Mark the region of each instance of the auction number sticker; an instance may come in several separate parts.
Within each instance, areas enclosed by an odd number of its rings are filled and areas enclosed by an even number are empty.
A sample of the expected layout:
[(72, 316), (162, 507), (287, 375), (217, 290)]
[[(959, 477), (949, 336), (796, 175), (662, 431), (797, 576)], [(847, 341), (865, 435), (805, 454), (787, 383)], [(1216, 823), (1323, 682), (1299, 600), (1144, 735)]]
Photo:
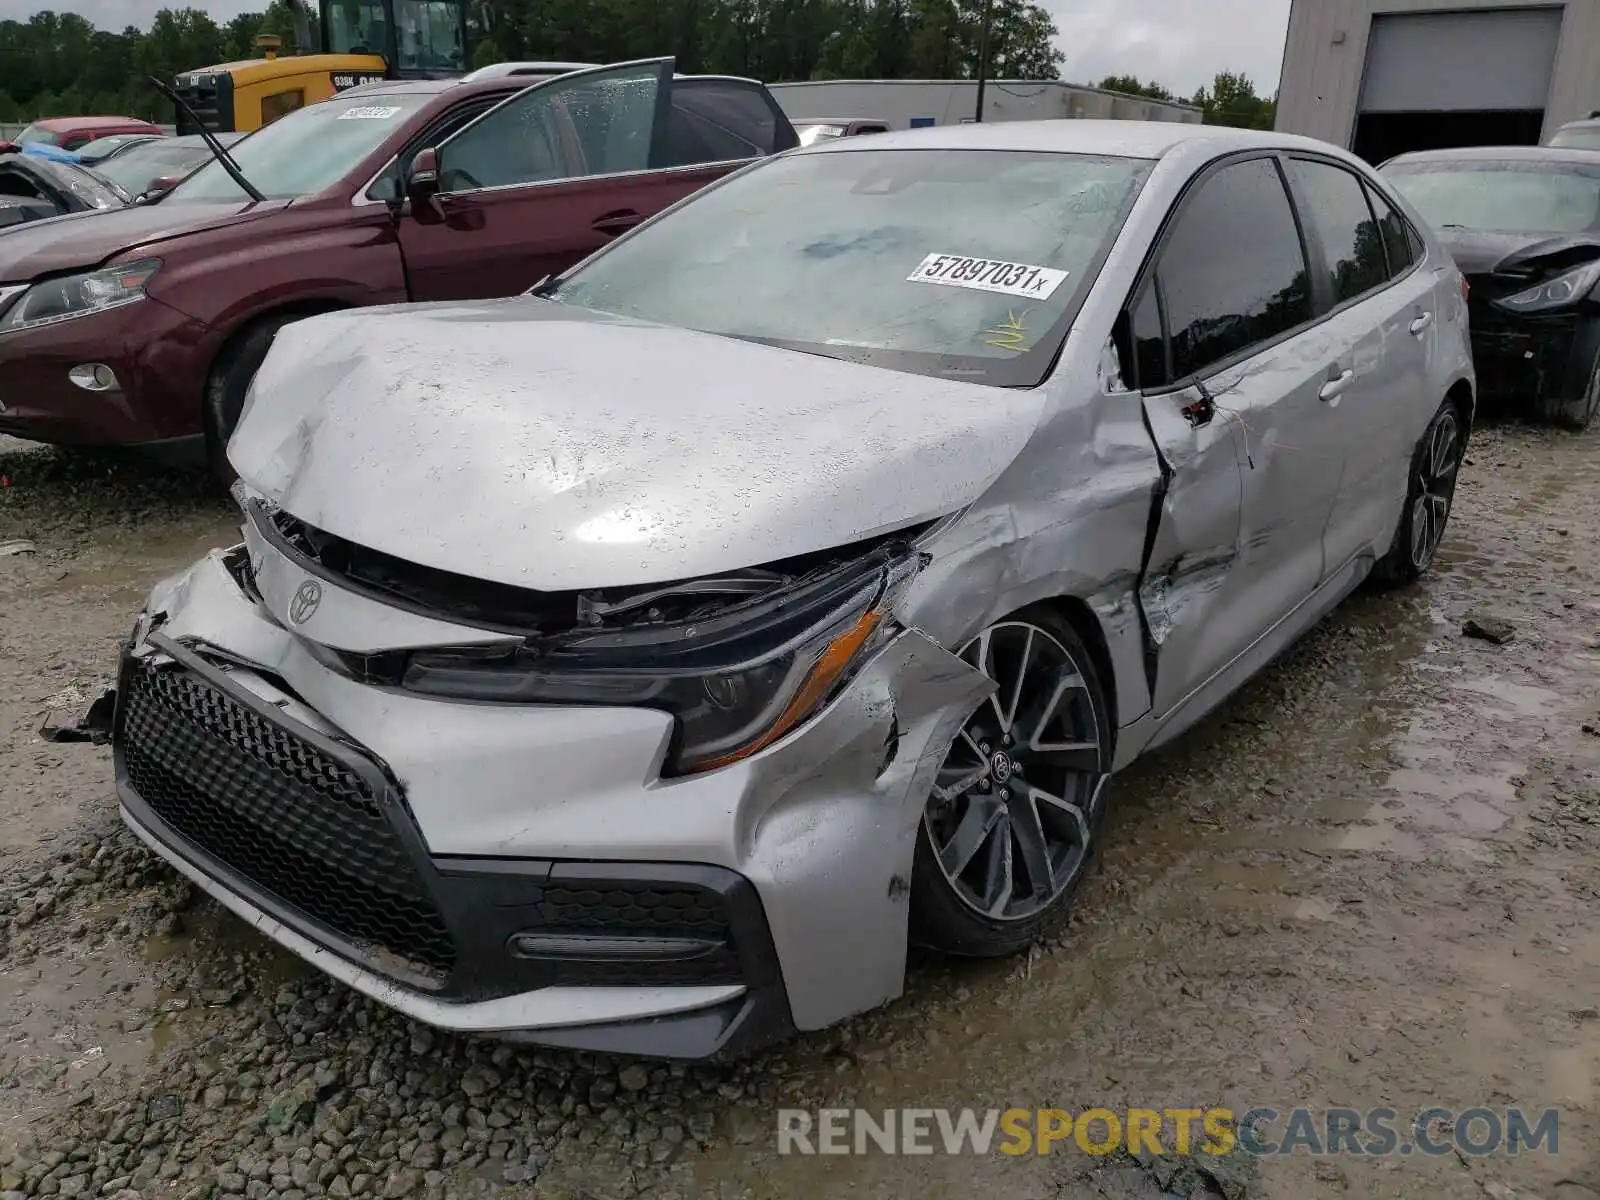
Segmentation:
[(1069, 276), (1067, 271), (1028, 264), (935, 252), (927, 256), (906, 279), (911, 282), (937, 284), (1036, 299), (1048, 298)]
[(365, 106), (349, 108), (338, 117), (338, 120), (355, 119), (389, 120), (402, 111), (399, 106)]

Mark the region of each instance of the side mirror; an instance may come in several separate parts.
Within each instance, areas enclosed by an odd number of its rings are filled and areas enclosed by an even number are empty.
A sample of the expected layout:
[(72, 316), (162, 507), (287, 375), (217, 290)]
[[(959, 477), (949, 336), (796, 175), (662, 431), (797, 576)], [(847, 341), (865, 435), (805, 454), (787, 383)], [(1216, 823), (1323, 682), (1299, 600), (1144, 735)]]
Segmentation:
[(439, 193), (440, 180), (439, 149), (430, 147), (418, 151), (411, 161), (405, 182), (405, 195), (411, 206), (412, 217), (425, 221), (437, 215), (433, 202)]
[(158, 177), (150, 182), (141, 197), (148, 202), (173, 189), (182, 180), (183, 176), (174, 174)]

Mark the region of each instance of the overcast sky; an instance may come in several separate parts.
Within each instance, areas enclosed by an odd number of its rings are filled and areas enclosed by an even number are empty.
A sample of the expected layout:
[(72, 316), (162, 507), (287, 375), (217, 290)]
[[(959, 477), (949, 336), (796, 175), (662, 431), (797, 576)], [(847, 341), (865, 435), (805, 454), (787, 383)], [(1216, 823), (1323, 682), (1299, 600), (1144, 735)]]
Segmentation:
[[(1042, 0), (1061, 32), (1058, 44), (1066, 55), (1063, 77), (1076, 82), (1094, 82), (1110, 74), (1134, 74), (1143, 80), (1157, 80), (1179, 95), (1188, 96), (1224, 69), (1247, 74), (1261, 95), (1271, 96), (1278, 84), (1290, 0)], [(0, 7), (16, 1), (0, 0)]]
[[(1109, 74), (1134, 74), (1143, 79), (1154, 79), (1186, 97), (1222, 70), (1241, 71), (1250, 77), (1261, 94), (1270, 95), (1276, 87), (1290, 0), (1043, 0), (1061, 31), (1060, 44), (1067, 56), (1064, 75), (1075, 82), (1093, 82)], [(118, 30), (129, 24), (144, 26), (159, 7), (187, 2), (206, 9), (221, 21), (243, 10), (265, 8), (265, 0), (0, 0), (0, 19), (23, 19), (43, 7), (80, 13), (102, 28)]]

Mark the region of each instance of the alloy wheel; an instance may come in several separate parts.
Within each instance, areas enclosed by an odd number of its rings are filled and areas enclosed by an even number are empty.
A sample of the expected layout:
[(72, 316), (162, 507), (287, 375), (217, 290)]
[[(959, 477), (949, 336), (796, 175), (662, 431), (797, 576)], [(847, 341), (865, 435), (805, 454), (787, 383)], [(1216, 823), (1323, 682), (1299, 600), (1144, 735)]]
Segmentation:
[(1463, 449), (1459, 425), (1453, 411), (1446, 409), (1433, 424), (1427, 444), (1416, 466), (1417, 477), (1414, 483), (1410, 528), (1412, 564), (1420, 572), (1430, 565), (1442, 540), (1451, 509)]
[(1095, 696), (1069, 650), (1051, 633), (1027, 621), (1014, 620), (995, 624), (961, 649), (960, 656), (995, 680), (996, 690), (964, 724), (939, 771), (924, 817), (940, 871), (965, 906), (994, 921), (1022, 921), (1039, 913), (1071, 887), (1086, 865), (1097, 808), (1110, 765), (1101, 744)]

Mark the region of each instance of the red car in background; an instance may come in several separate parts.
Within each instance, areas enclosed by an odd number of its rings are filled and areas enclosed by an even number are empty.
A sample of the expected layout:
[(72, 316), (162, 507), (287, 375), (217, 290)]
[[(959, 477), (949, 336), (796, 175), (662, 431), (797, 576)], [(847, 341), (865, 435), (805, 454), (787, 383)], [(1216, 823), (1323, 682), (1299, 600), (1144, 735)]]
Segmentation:
[(282, 325), (313, 314), (363, 305), (502, 297), (522, 292), (743, 163), (796, 145), (796, 133), (765, 86), (745, 79), (675, 76), (670, 58), (571, 71), (561, 65), (501, 64), (458, 79), (369, 83), (289, 114), (229, 148), (247, 186), (213, 160), (156, 201), (82, 219), (73, 215), (18, 227), (0, 236), (0, 433), (62, 444), (126, 444), (188, 456), (200, 449), (226, 475), (225, 446), (256, 370)]
[(27, 126), (10, 143), (0, 143), (0, 148), (8, 146), (22, 147), (34, 142), (42, 142), (67, 151), (76, 151), (91, 141), (115, 135), (128, 134), (164, 135), (164, 131), (158, 126), (146, 121), (124, 116), (87, 116), (54, 118), (39, 120)]

